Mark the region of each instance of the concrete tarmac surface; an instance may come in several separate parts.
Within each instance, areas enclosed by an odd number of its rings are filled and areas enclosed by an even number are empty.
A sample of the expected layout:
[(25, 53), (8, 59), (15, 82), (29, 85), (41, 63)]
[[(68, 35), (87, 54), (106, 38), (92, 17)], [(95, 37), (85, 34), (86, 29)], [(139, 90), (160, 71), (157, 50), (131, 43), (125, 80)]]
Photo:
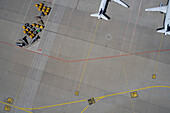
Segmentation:
[[(97, 13), (101, 0), (47, 0), (44, 2), (44, 0), (0, 0), (0, 89), (0, 113), (9, 113), (4, 110), (5, 105), (10, 106), (10, 113), (170, 113), (170, 36), (157, 33), (156, 30), (163, 27), (164, 15), (158, 12), (145, 12), (144, 9), (154, 7), (158, 7), (160, 3), (166, 4), (168, 0), (122, 0), (131, 7), (128, 9), (123, 7), (114, 2), (109, 2), (106, 13), (111, 19), (107, 21), (98, 19), (90, 16), (91, 13)], [(22, 48), (15, 46), (16, 41), (25, 36), (22, 26), (26, 23), (32, 23), (36, 22), (35, 16), (41, 14), (35, 4), (43, 3), (51, 8), (51, 12), (43, 18), (45, 27), (39, 34), (41, 39), (34, 44)], [(90, 106), (87, 100), (94, 97), (95, 103)], [(6, 103), (8, 96), (15, 101), (11, 104)], [(137, 92), (137, 97), (131, 98), (131, 92)], [(156, 78), (151, 77), (155, 74)], [(77, 90), (77, 97), (75, 94)]]

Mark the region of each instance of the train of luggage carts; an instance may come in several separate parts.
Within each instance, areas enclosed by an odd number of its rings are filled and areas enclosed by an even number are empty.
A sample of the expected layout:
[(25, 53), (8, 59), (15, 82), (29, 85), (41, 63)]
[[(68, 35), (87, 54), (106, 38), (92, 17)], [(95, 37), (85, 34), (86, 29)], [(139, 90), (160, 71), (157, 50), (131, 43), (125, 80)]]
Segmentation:
[[(38, 11), (40, 11), (40, 15), (38, 16), (36, 16), (36, 22), (31, 24), (27, 23), (25, 23), (25, 25), (23, 27), (23, 32), (26, 36), (25, 35), (22, 39), (21, 37), (17, 43), (16, 41), (16, 46), (22, 47), (26, 46), (31, 45), (40, 39), (40, 35), (39, 35), (45, 27), (44, 25), (44, 21), (43, 20), (45, 16), (49, 15), (50, 11), (51, 11), (51, 7), (45, 6), (44, 3), (42, 3), (34, 5), (38, 8)], [(27, 38), (28, 36), (29, 38), (29, 39)]]

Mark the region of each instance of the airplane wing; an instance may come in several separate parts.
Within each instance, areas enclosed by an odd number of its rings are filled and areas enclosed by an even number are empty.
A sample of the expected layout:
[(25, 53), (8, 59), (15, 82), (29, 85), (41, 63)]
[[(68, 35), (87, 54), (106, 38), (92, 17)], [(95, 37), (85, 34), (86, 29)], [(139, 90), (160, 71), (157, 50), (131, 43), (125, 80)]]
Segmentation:
[(129, 7), (129, 6), (120, 0), (110, 0), (113, 1), (127, 8)]
[(159, 11), (165, 13), (167, 12), (167, 6), (161, 6), (163, 7), (158, 7), (145, 9), (145, 11)]
[(109, 19), (105, 16), (106, 15), (101, 14), (101, 18), (107, 20)]

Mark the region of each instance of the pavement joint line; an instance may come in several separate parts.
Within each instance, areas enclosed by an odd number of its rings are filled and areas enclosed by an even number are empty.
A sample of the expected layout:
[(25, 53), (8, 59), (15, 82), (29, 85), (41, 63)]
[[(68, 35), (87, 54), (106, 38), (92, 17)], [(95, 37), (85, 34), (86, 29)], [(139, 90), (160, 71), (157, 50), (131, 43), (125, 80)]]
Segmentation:
[[(125, 80), (126, 80), (126, 84), (128, 88), (128, 91), (130, 91), (129, 87), (128, 80), (125, 68), (123, 60), (122, 63), (123, 69)], [(129, 95), (131, 104), (133, 112), (134, 113), (136, 113), (134, 111), (134, 107), (130, 94)]]
[(157, 59), (155, 67), (155, 75), (157, 71), (158, 60), (159, 60), (161, 45), (162, 46), (163, 34), (162, 35), (160, 45), (157, 57)]
[[(84, 102), (88, 100), (86, 99), (82, 100), (79, 100), (70, 102), (57, 104), (53, 105), (45, 106), (34, 108), (23, 108), (15, 106), (12, 105), (5, 102), (1, 101), (0, 102), (1, 103), (5, 105), (8, 105), (17, 109), (24, 110), (22, 111), (27, 110), (32, 110), (41, 109), (55, 107), (65, 105), (69, 105), (70, 104)], [(141, 88), (128, 91), (125, 91), (117, 93), (110, 94), (102, 96), (96, 97), (93, 99), (100, 99), (100, 100), (107, 97), (111, 97), (117, 95), (125, 94), (130, 92), (139, 91), (147, 89), (158, 88), (166, 88), (170, 89), (170, 86), (147, 86), (149, 87), (145, 87)], [(26, 112), (33, 113), (29, 111), (28, 111), (24, 111)]]
[(20, 84), (18, 89), (17, 94), (15, 98), (14, 104), (12, 105), (15, 105), (15, 103), (17, 100), (22, 86), (23, 85), (24, 77), (22, 77)]
[[(33, 66), (32, 66), (34, 62), (33, 61), (34, 61), (36, 55), (35, 54), (31, 64), (31, 66), (28, 73), (27, 73), (27, 76), (25, 80), (26, 81), (26, 79), (28, 78), (28, 76), (31, 73), (31, 69)], [(44, 26), (47, 26), (49, 19), (52, 13), (49, 13), (49, 14), (46, 21), (46, 23), (44, 24)], [(52, 6), (51, 6), (51, 11), (50, 12), (52, 12), (54, 10), (53, 7), (54, 7), (56, 0), (53, 0)], [(45, 30), (42, 30), (41, 37), (43, 37), (44, 36)], [(40, 44), (42, 42), (42, 40), (39, 41), (38, 49), (41, 46)], [(32, 95), (33, 90), (29, 91), (30, 95)], [(31, 100), (31, 96), (29, 96), (28, 100)], [(32, 106), (34, 105), (35, 99), (34, 102), (32, 103)], [(24, 86), (26, 82), (24, 82)], [(38, 88), (37, 88), (37, 91), (38, 91)], [(27, 103), (27, 104), (30, 104), (30, 103)], [(36, 91), (34, 91), (35, 93)], [(36, 96), (35, 97), (36, 98)], [(40, 57), (39, 57), (40, 58)], [(49, 57), (48, 57), (49, 58)], [(29, 83), (30, 84), (30, 83)], [(38, 86), (39, 87), (39, 86)], [(37, 94), (36, 94), (37, 95)]]
[[(28, 8), (22, 21), (22, 23), (24, 23), (26, 16), (30, 8), (32, 1), (33, 0), (31, 0), (28, 6)], [(22, 28), (21, 26), (20, 29), (17, 34), (15, 39), (15, 43), (16, 41), (18, 36)]]
[[(130, 52), (132, 45), (135, 34), (136, 30), (136, 26), (138, 22), (139, 14), (141, 9), (142, 1), (143, 0), (140, 0), (139, 8), (138, 9), (138, 13), (136, 19), (135, 25), (132, 36), (130, 45), (129, 50)], [(126, 85), (128, 89), (128, 91), (130, 91), (129, 86), (127, 75), (125, 68), (124, 62), (126, 61), (124, 60), (125, 61), (122, 60), (123, 71), (126, 82)], [(133, 112), (134, 113), (135, 113), (134, 108), (134, 107), (131, 96), (129, 93), (129, 97), (130, 99), (131, 105)], [(127, 27), (125, 35), (122, 46), (122, 49), (123, 51), (126, 36), (127, 35), (127, 31), (128, 27)], [(130, 19), (129, 18), (128, 25), (127, 26), (129, 26)], [(134, 4), (134, 0), (132, 4), (133, 4), (132, 7)], [(121, 56), (122, 52), (122, 50), (120, 53)], [(132, 13), (132, 10), (131, 11)]]
[[(90, 106), (88, 105), (87, 107), (83, 109), (84, 110), (80, 112), (82, 113)], [(96, 102), (100, 100), (101, 99), (103, 98), (98, 98), (96, 101)]]
[[(44, 26), (47, 26), (49, 18), (51, 14), (50, 12), (48, 16), (48, 17)], [(51, 13), (52, 11), (56, 0), (54, 0), (54, 2), (51, 7)], [(31, 68), (30, 68), (28, 73), (27, 74), (27, 75), (25, 80), (26, 82), (26, 79), (27, 79), (29, 74), (31, 70)], [(44, 29), (42, 32), (42, 38), (44, 34)], [(32, 2), (32, 0), (31, 1), (28, 8), (28, 10)], [(31, 66), (32, 68), (33, 62), (32, 60)], [(30, 100), (31, 97), (30, 96), (28, 100)], [(25, 83), (24, 81), (23, 87), (25, 84)], [(21, 98), (23, 95), (23, 93), (20, 94), (22, 95)], [(32, 91), (29, 92), (32, 93)], [(17, 106), (19, 103), (18, 101), (18, 103)], [(27, 13), (26, 12), (26, 14), (27, 14)], [(26, 15), (25, 14), (25, 16), (26, 16)], [(23, 22), (24, 22), (24, 21), (23, 20)], [(21, 31), (21, 28), (20, 29)], [(40, 39), (40, 41), (41, 41), (41, 40)], [(20, 48), (20, 47), (19, 46), (19, 48)], [(34, 56), (35, 58), (35, 55)], [(31, 111), (31, 113), (32, 113), (32, 112)]]
[(127, 33), (130, 21), (131, 20), (132, 12), (135, 0), (133, 0), (130, 12), (127, 25), (126, 28), (125, 34), (124, 37), (122, 44), (120, 55), (122, 54), (122, 51), (124, 47), (125, 40), (127, 36)]
[(129, 50), (129, 52), (132, 46), (133, 41), (135, 34), (136, 30), (136, 26), (138, 22), (139, 14), (141, 10), (141, 6), (143, 1), (141, 0), (140, 1), (140, 3), (138, 11), (138, 15), (137, 16), (135, 25), (134, 30), (132, 36), (130, 45)]
[[(60, 52), (60, 49), (63, 43), (63, 41), (66, 36), (66, 35), (68, 31), (68, 26), (70, 23), (70, 22), (74, 8), (72, 8), (71, 12), (66, 25), (65, 30), (64, 37), (63, 36), (59, 46), (58, 51), (56, 56), (58, 56)], [(76, 2), (77, 0), (74, 1), (74, 6), (76, 6)]]
[[(132, 5), (132, 9), (131, 9), (129, 18), (128, 23), (126, 29), (125, 35), (123, 41), (121, 51), (122, 49), (123, 50), (125, 42), (125, 40), (127, 36), (127, 32), (129, 24), (131, 19), (131, 15), (133, 8), (134, 2), (136, 1), (133, 0)], [(140, 0), (140, 3), (138, 11), (138, 15), (137, 16), (135, 25), (131, 40), (131, 43), (129, 49), (130, 51), (131, 47), (133, 40), (136, 29), (136, 27), (138, 19), (141, 6), (142, 2), (142, 0)], [(124, 61), (122, 60), (123, 71), (126, 82), (126, 85), (128, 89), (128, 91), (130, 91), (128, 81), (126, 72), (124, 64)], [(133, 112), (134, 113), (135, 113), (134, 110), (134, 106), (132, 100), (130, 96), (130, 93), (129, 95), (131, 104)], [(120, 55), (122, 55), (122, 51), (120, 53)]]
[[(160, 44), (160, 48), (159, 47), (158, 56), (157, 56), (157, 61), (158, 61), (159, 58), (160, 50), (161, 49), (161, 44)], [(161, 39), (161, 43), (162, 43), (162, 39)], [(99, 100), (102, 99), (101, 97)], [(130, 55), (133, 55), (133, 54), (130, 54)], [(157, 67), (157, 64), (156, 64), (156, 67)], [(88, 62), (88, 59), (87, 59)], [(128, 55), (129, 56), (129, 55)], [(156, 62), (157, 63), (157, 62)], [(156, 68), (155, 69), (156, 69)]]
[(14, 47), (25, 50), (26, 51), (27, 51), (38, 54), (46, 56), (53, 59), (59, 60), (65, 62), (78, 62), (83, 61), (96, 60), (105, 59), (117, 57), (129, 56), (136, 55), (144, 54), (153, 53), (159, 52), (170, 51), (170, 49), (166, 49), (153, 51), (149, 51), (136, 53), (133, 53), (121, 55), (108, 56), (104, 57), (92, 58), (89, 59), (75, 60), (70, 61), (72, 60), (66, 60), (62, 59), (52, 56), (48, 55), (38, 52), (24, 48), (19, 47), (12, 44), (1, 41), (0, 42), (0, 43)]
[[(94, 34), (93, 35), (92, 41), (90, 45), (90, 48), (88, 52), (87, 58), (87, 60), (89, 56), (92, 48), (95, 37), (99, 23), (99, 19), (97, 22), (97, 23)], [(86, 61), (84, 66), (82, 74), (80, 80), (77, 90), (78, 91), (79, 91), (82, 80), (84, 75), (87, 64), (87, 61)]]
[(4, 104), (5, 105), (9, 105), (7, 106), (13, 107), (20, 110), (30, 113), (33, 113), (30, 111), (26, 110), (23, 108), (18, 107), (7, 103), (2, 101), (0, 101), (0, 103)]

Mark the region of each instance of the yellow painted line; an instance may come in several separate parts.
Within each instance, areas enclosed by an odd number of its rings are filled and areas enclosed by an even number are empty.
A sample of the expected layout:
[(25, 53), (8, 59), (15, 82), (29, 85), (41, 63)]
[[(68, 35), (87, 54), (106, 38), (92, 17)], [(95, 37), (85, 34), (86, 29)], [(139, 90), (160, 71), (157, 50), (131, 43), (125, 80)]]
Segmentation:
[(160, 44), (159, 50), (156, 63), (155, 70), (155, 74), (156, 74), (158, 62), (159, 59), (161, 46), (162, 46), (163, 34), (162, 35), (162, 36)]
[(88, 106), (82, 111), (80, 112), (82, 113), (90, 106)]
[[(82, 111), (80, 112), (82, 113), (90, 106), (88, 106)], [(100, 100), (101, 99), (103, 98), (100, 98), (96, 100), (96, 102)]]
[(25, 110), (26, 109), (22, 108), (12, 105), (2, 101), (0, 101), (0, 103), (7, 105), (11, 107), (13, 107), (17, 109), (19, 109), (26, 112), (30, 113), (34, 113), (33, 112)]
[(25, 109), (32, 110), (41, 109), (55, 107), (65, 105), (76, 103), (87, 101), (87, 99), (83, 99), (85, 100), (81, 100), (70, 102), (64, 103), (53, 105), (46, 106), (34, 108), (22, 108)]
[(15, 103), (18, 98), (20, 92), (24, 79), (24, 77), (22, 77), (21, 81), (17, 94), (15, 98), (14, 104), (15, 106)]
[[(138, 89), (127, 91), (122, 92), (118, 93), (116, 93), (108, 95), (97, 97), (94, 98), (96, 99), (102, 99), (106, 97), (109, 97), (117, 95), (125, 94), (130, 92), (144, 90), (144, 89), (157, 88), (170, 88), (170, 86), (148, 86), (150, 87), (146, 87)], [(25, 109), (33, 110), (38, 109), (49, 108), (59, 106), (71, 104), (80, 102), (87, 101), (87, 99), (82, 100), (76, 101), (65, 103), (59, 104), (47, 106), (34, 108), (22, 108)]]
[[(124, 74), (126, 80), (126, 84), (128, 88), (128, 91), (130, 91), (128, 81), (126, 72), (123, 60), (122, 63)], [(134, 111), (134, 107), (131, 97), (130, 93), (129, 95), (131, 104), (133, 112), (134, 113), (136, 113)]]
[(102, 98), (100, 99), (107, 97), (109, 97), (117, 95), (125, 94), (131, 92), (143, 90), (147, 89), (156, 88), (170, 88), (170, 86), (148, 86), (150, 87), (146, 87), (133, 90), (121, 92), (120, 93), (116, 93), (108, 95), (97, 97), (95, 97), (95, 99)]
[[(89, 56), (91, 51), (92, 47), (95, 37), (98, 26), (99, 22), (99, 21), (98, 19), (97, 23), (94, 34), (93, 35), (92, 41), (90, 47), (88, 54), (86, 59), (88, 59)], [(80, 88), (80, 87), (84, 74), (87, 64), (87, 62), (86, 60), (84, 67), (81, 77), (77, 90), (78, 92)]]
[[(22, 108), (15, 106), (9, 104), (2, 101), (0, 101), (0, 103), (11, 106), (12, 107), (22, 110), (27, 112), (32, 113), (32, 112), (26, 110), (34, 110), (38, 109), (49, 108), (58, 106), (67, 105), (71, 104), (76, 103), (87, 101), (87, 99), (83, 99), (85, 100), (81, 100), (70, 102), (58, 104), (46, 106), (34, 108)], [(148, 86), (150, 87), (146, 87), (133, 90), (121, 92), (107, 95), (96, 97), (94, 98), (99, 100), (104, 98), (113, 96), (118, 95), (125, 94), (131, 92), (143, 90), (147, 89), (156, 88), (169, 88), (170, 90), (170, 86)]]

